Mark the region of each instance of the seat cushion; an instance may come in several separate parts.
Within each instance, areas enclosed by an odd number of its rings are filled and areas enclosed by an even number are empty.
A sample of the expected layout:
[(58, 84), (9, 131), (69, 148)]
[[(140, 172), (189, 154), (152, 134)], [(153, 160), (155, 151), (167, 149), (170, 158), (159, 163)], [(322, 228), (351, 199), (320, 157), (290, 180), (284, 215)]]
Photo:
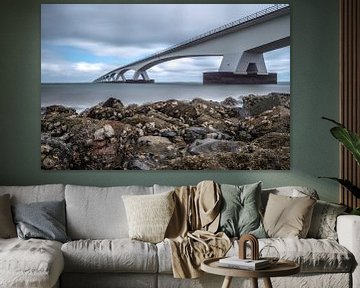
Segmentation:
[[(305, 239), (293, 238), (269, 238), (265, 239), (259, 239), (259, 251), (266, 245), (275, 247), (278, 252), (281, 259), (285, 259), (293, 261), (297, 263), (301, 266), (301, 273), (323, 273), (332, 272), (336, 273), (345, 272), (343, 273), (350, 272), (355, 262), (353, 256), (345, 247), (340, 245), (338, 242), (328, 239), (315, 239), (309, 238)], [(237, 242), (235, 242), (233, 246), (229, 251), (227, 255), (229, 256), (233, 256), (237, 254), (238, 248)]]
[(36, 239), (24, 240), (16, 238), (12, 238), (10, 239), (0, 239), (0, 286), (3, 287), (21, 288), (25, 287), (30, 288), (34, 287), (39, 288), (46, 287), (46, 288), (54, 286), (63, 270), (64, 264), (63, 256), (61, 252), (61, 243), (54, 241)]
[[(276, 238), (268, 238), (266, 239), (259, 239), (259, 247), (260, 251), (265, 245), (270, 245), (275, 247), (279, 253), (281, 259), (285, 259), (293, 261), (297, 263), (301, 266), (301, 273), (346, 273), (350, 272), (355, 262), (352, 254), (344, 247), (334, 240), (326, 239), (320, 239)], [(159, 273), (164, 274), (168, 274), (172, 273), (171, 258), (171, 249), (167, 241), (165, 241), (157, 244), (159, 264)], [(233, 256), (238, 255), (238, 243), (236, 240), (227, 254), (227, 256)], [(250, 249), (248, 252), (248, 258), (250, 255)]]
[(65, 272), (121, 272), (144, 273), (156, 273), (158, 268), (157, 261), (157, 253), (155, 244), (124, 238), (109, 240), (111, 239), (97, 240), (81, 240), (68, 242), (63, 245), (61, 249), (63, 253), (65, 262)]

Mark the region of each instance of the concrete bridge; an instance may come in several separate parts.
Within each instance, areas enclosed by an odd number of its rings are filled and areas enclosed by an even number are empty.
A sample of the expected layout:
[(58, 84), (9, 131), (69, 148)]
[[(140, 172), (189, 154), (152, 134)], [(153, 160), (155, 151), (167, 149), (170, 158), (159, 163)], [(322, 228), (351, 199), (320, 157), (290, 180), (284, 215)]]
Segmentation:
[[(147, 69), (164, 62), (186, 57), (215, 56), (224, 56), (217, 72), (212, 72), (204, 73), (204, 83), (277, 83), (277, 73), (268, 73), (264, 60), (263, 53), (291, 45), (290, 44), (290, 6), (287, 4), (277, 4), (266, 9), (235, 21), (158, 52), (145, 58), (113, 70), (97, 78), (94, 82), (110, 82), (145, 83), (154, 82), (149, 77), (147, 73)], [(132, 69), (134, 72), (132, 79), (126, 79), (125, 73)]]

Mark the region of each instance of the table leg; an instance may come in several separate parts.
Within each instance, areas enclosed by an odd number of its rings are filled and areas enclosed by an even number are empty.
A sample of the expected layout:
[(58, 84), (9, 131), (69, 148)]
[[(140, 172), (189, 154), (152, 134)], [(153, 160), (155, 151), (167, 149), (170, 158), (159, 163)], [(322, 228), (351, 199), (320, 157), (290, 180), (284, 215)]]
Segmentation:
[(222, 286), (222, 288), (230, 288), (231, 280), (232, 282), (232, 277), (230, 276), (225, 276)]
[(273, 288), (270, 278), (266, 277), (267, 278), (263, 278), (265, 286), (265, 288)]
[(252, 286), (254, 288), (258, 288), (258, 279), (256, 278), (251, 278)]

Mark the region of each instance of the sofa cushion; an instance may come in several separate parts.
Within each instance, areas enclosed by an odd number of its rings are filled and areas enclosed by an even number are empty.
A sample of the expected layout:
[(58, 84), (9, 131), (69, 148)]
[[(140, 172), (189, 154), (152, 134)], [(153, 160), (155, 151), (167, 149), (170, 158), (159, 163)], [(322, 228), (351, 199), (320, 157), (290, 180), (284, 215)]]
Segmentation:
[[(324, 239), (310, 239), (288, 238), (266, 238), (262, 239), (259, 239), (259, 248), (260, 250), (266, 245), (275, 247), (279, 254), (280, 258), (294, 261), (300, 265), (302, 273), (346, 273), (350, 272), (354, 264), (353, 255), (344, 247), (334, 240)], [(159, 273), (164, 274), (172, 274), (171, 255), (171, 249), (168, 241), (164, 241), (157, 244), (159, 267)], [(226, 256), (233, 256), (238, 255), (239, 248), (238, 241), (234, 241)], [(250, 249), (247, 250), (248, 257), (250, 257)]]
[(26, 239), (35, 238), (51, 240), (55, 240), (61, 242), (65, 242), (70, 240), (66, 233), (65, 222), (65, 200), (60, 201), (53, 201), (37, 202), (25, 204), (21, 203), (15, 204), (13, 207), (14, 220), (16, 224), (17, 232), (19, 238)]
[(315, 204), (310, 227), (307, 237), (312, 238), (320, 239), (324, 239), (329, 238), (327, 239), (337, 240), (336, 223), (337, 217), (345, 212), (347, 208), (345, 205), (341, 205), (318, 200)]
[(5, 194), (0, 196), (0, 238), (9, 238), (16, 237), (16, 231), (11, 211), (10, 196), (7, 194)]
[(269, 199), (267, 204), (263, 221), (264, 227), (269, 237), (281, 237), (285, 238), (292, 237), (298, 237), (305, 238), (309, 229), (313, 210), (316, 200), (308, 196), (306, 197), (292, 197), (270, 194)]
[(260, 244), (260, 250), (264, 245), (274, 246), (280, 254), (280, 258), (297, 262), (301, 267), (301, 272), (350, 272), (353, 266), (354, 261), (353, 256), (344, 246), (341, 246), (337, 241), (326, 239), (316, 239), (276, 238), (272, 238), (268, 239), (262, 239), (262, 244)]
[(266, 234), (262, 224), (260, 213), (260, 204), (261, 182), (240, 186), (235, 185), (221, 184), (222, 200), (222, 206), (220, 214), (220, 220), (219, 231), (225, 232), (230, 237), (239, 237), (244, 234), (250, 233), (259, 238), (265, 238)]
[(59, 201), (64, 200), (65, 185), (61, 184), (45, 184), (47, 185), (21, 186), (0, 186), (0, 195), (6, 194), (10, 195), (11, 204), (22, 203), (28, 203), (44, 201)]
[(153, 187), (133, 186), (129, 186), (107, 187), (103, 188), (90, 186), (67, 185), (65, 189), (67, 224), (67, 233), (71, 239), (105, 239), (128, 238), (128, 227), (124, 205), (122, 199), (122, 195), (140, 195), (153, 193)]
[(123, 197), (129, 228), (129, 238), (154, 243), (161, 242), (164, 238), (165, 233), (170, 220), (173, 214), (175, 205), (175, 201), (173, 197), (173, 191), (152, 195), (124, 195)]
[(63, 256), (61, 252), (61, 243), (54, 241), (36, 239), (24, 240), (16, 238), (10, 239), (0, 239), (0, 287), (4, 287), (23, 288), (23, 287), (32, 288), (52, 287), (54, 286), (63, 270), (64, 264)]
[(65, 272), (120, 272), (143, 273), (156, 273), (158, 267), (157, 262), (157, 255), (156, 246), (150, 243), (128, 239), (106, 239), (102, 240), (81, 240), (68, 242), (63, 245), (61, 249), (63, 253), (65, 261)]

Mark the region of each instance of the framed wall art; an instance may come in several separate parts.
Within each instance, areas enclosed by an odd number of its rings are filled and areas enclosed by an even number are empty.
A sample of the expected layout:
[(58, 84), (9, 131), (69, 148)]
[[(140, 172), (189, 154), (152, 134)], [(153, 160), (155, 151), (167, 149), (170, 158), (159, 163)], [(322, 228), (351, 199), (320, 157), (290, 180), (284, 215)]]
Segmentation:
[(45, 170), (247, 170), (290, 170), (290, 6), (285, 4), (52, 4), (41, 4), (41, 167)]

